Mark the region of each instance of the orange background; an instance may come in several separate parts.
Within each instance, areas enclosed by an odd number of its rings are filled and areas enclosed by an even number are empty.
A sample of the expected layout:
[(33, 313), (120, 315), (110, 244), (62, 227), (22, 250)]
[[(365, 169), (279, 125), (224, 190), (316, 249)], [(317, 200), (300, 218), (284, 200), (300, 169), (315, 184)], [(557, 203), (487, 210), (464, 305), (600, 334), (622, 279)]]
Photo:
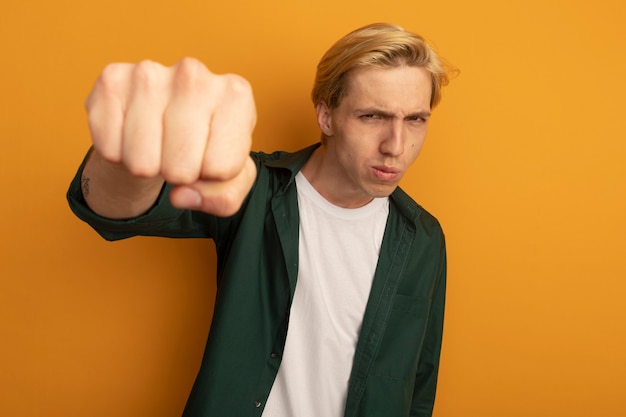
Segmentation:
[(433, 117), (426, 147), (402, 185), (442, 221), (447, 235), (449, 255), (448, 308), (436, 417), (626, 417), (626, 253), (626, 136), (624, 132), (626, 85), (626, 3), (621, 0), (572, 1), (546, 0), (449, 0), (444, 2), (347, 0), (200, 1), (111, 0), (96, 3), (82, 0), (3, 0), (0, 6), (0, 157), (2, 201), (0, 208), (0, 415), (10, 417), (172, 417), (180, 414), (196, 373), (211, 317), (215, 260), (210, 241), (139, 238), (107, 244), (69, 212), (64, 193), (89, 143), (83, 102), (101, 68), (109, 62), (151, 59), (170, 65), (183, 56), (196, 56), (216, 72), (239, 72), (253, 83), (260, 116), (254, 146), (255, 150), (296, 149), (318, 139), (309, 93), (317, 61), (334, 40), (358, 26), (375, 21), (394, 21), (429, 38), (443, 55), (461, 69), (461, 75), (451, 83)]

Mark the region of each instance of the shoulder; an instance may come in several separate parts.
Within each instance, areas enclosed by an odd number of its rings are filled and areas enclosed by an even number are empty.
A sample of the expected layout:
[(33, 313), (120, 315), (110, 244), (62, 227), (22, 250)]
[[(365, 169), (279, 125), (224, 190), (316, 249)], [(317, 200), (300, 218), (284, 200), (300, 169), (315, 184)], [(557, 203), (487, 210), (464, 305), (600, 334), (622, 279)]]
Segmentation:
[(418, 203), (403, 190), (399, 187), (397, 187), (390, 197), (391, 205), (406, 221), (413, 225), (416, 229), (420, 229), (428, 235), (431, 236), (439, 236), (443, 237), (443, 232), (441, 224), (435, 216)]
[(259, 152), (253, 152), (250, 154), (257, 167), (257, 179), (256, 184), (262, 184), (271, 188), (279, 187), (280, 188), (293, 183), (296, 175), (309, 158), (313, 152), (319, 145), (319, 143), (294, 152), (276, 151), (271, 153)]
[(278, 150), (273, 152), (268, 153), (261, 151), (251, 152), (250, 155), (255, 162), (263, 164), (267, 163), (271, 163), (273, 161), (277, 161), (287, 157), (293, 153), (285, 151)]
[(281, 150), (270, 153), (260, 152), (252, 152), (251, 155), (252, 159), (260, 165), (265, 165), (271, 168), (283, 168), (293, 172), (299, 171), (300, 169), (309, 158), (316, 148), (320, 147), (320, 142), (294, 152), (281, 151)]

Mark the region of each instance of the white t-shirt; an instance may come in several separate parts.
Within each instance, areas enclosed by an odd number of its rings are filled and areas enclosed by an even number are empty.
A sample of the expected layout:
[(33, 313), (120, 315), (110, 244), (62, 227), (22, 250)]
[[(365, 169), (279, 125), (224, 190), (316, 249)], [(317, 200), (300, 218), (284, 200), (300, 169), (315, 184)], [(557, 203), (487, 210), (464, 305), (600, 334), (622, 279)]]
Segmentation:
[(379, 254), (389, 209), (389, 198), (377, 198), (361, 208), (347, 209), (333, 205), (321, 196), (306, 179), (302, 173), (297, 173), (296, 180), (300, 219), (299, 260), (298, 278), (293, 302), (291, 307), (288, 332), (282, 361), (262, 417), (341, 417), (344, 411), (348, 385), (356, 345)]

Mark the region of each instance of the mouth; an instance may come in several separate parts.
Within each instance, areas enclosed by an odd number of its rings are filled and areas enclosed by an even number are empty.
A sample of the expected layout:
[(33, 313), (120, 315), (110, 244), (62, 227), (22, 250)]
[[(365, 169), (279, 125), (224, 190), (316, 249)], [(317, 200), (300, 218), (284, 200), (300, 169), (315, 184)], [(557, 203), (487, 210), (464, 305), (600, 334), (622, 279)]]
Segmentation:
[(390, 181), (397, 181), (401, 176), (403, 172), (399, 169), (394, 167), (384, 166), (375, 166), (371, 168), (374, 175), (377, 179), (385, 182)]

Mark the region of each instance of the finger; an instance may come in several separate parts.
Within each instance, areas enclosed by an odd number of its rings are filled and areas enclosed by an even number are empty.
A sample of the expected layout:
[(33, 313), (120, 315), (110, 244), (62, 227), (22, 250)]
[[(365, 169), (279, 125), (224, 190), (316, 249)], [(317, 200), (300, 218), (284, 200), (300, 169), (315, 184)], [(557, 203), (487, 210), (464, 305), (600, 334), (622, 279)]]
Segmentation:
[(122, 152), (123, 163), (132, 174), (143, 177), (155, 177), (160, 173), (161, 163), (163, 128), (163, 112), (169, 97), (169, 89), (168, 70), (159, 64), (151, 61), (143, 61), (135, 66), (132, 71), (130, 93), (123, 129)]
[(205, 150), (202, 168), (201, 177), (205, 179), (216, 180), (225, 180), (233, 178), (241, 171), (248, 157), (251, 146), (252, 134), (256, 120), (256, 111), (251, 88), (246, 80), (236, 75), (224, 75), (222, 79), (222, 99), (214, 111), (211, 122), (208, 142)]
[(188, 58), (181, 61), (172, 69), (173, 75), (171, 99), (164, 114), (164, 130), (162, 164), (162, 174), (167, 181), (174, 184), (189, 184), (197, 181), (200, 175), (202, 160), (209, 132), (209, 128), (211, 108), (216, 106), (215, 92), (211, 91), (211, 80), (215, 77), (201, 62)]
[(244, 167), (236, 177), (227, 181), (213, 181), (201, 180), (197, 181), (192, 184), (179, 186), (173, 188), (170, 194), (170, 200), (172, 205), (179, 208), (197, 210), (221, 217), (231, 216), (238, 211), (250, 190), (256, 177), (256, 168), (255, 164), (249, 156), (245, 161)]
[(127, 93), (130, 80), (131, 64), (111, 64), (104, 68), (86, 101), (85, 106), (88, 113), (88, 121), (94, 147), (99, 154), (107, 161), (119, 163), (122, 159), (122, 136)]

